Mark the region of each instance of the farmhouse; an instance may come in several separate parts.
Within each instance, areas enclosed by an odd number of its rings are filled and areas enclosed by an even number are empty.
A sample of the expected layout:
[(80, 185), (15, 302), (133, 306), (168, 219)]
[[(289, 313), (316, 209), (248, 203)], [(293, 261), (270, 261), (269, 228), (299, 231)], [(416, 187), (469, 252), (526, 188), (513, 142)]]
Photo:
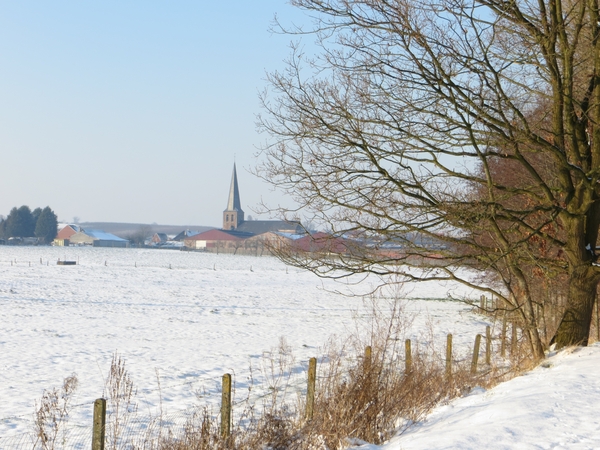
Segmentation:
[(57, 234), (55, 238), (52, 243), (52, 245), (57, 246), (70, 246), (70, 237), (76, 233), (81, 231), (80, 225), (68, 224), (61, 229)]
[(184, 239), (184, 244), (186, 248), (198, 250), (205, 250), (219, 252), (235, 252), (238, 248), (243, 247), (244, 240), (253, 236), (251, 233), (247, 233), (234, 230), (225, 230), (213, 229)]
[(156, 233), (152, 236), (151, 241), (151, 243), (156, 244), (160, 244), (165, 243), (169, 240), (167, 234), (163, 233)]
[(174, 241), (184, 241), (186, 238), (191, 237), (197, 234), (200, 234), (200, 231), (192, 230), (187, 229), (181, 232), (171, 239)]
[(70, 239), (70, 237), (76, 233), (81, 231), (81, 227), (78, 225), (73, 224), (69, 224), (65, 226), (64, 226), (58, 233), (55, 239), (60, 240)]
[(348, 252), (347, 242), (342, 238), (321, 232), (310, 235), (306, 235), (294, 241), (291, 247), (294, 251), (305, 252), (332, 253), (340, 254)]
[(118, 237), (112, 234), (99, 230), (83, 230), (82, 230), (70, 236), (69, 241), (71, 245), (90, 245), (96, 247), (117, 247), (124, 248), (129, 247), (129, 241)]

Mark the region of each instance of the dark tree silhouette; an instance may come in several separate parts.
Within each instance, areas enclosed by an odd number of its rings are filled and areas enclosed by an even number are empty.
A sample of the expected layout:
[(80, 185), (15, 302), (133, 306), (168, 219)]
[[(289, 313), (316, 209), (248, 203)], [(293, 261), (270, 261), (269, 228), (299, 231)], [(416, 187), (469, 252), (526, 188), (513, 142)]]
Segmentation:
[(35, 231), (35, 236), (39, 238), (40, 242), (45, 244), (49, 244), (53, 241), (57, 234), (58, 230), (58, 223), (56, 214), (52, 210), (52, 209), (48, 206), (41, 210), (37, 221)]
[(7, 238), (14, 237), (34, 237), (35, 224), (30, 207), (24, 205), (18, 208), (14, 207), (10, 212), (6, 219), (5, 231), (5, 235)]

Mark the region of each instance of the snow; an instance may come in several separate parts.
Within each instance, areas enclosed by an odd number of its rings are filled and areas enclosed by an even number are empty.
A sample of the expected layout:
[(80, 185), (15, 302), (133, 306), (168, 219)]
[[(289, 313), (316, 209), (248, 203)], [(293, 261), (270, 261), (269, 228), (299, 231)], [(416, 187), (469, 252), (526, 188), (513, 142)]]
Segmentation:
[[(261, 384), (267, 375), (260, 370), (264, 354), (277, 346), (283, 337), (295, 355), (292, 384), (305, 387), (307, 359), (322, 355), (323, 347), (332, 335), (343, 337), (352, 333), (358, 321), (370, 318), (368, 303), (361, 295), (339, 295), (335, 291), (359, 294), (370, 292), (379, 280), (368, 278), (354, 285), (318, 279), (315, 275), (286, 266), (274, 258), (180, 252), (172, 250), (115, 249), (83, 247), (0, 247), (0, 318), (3, 328), (0, 346), (0, 448), (3, 438), (31, 431), (34, 407), (44, 390), (59, 386), (64, 378), (76, 372), (79, 382), (70, 422), (83, 426), (91, 424), (91, 404), (103, 394), (105, 380), (113, 352), (121, 354), (135, 384), (140, 414), (156, 414), (159, 408), (173, 414), (198, 403), (198, 393), (202, 393), (202, 401), (218, 403), (222, 374), (233, 373), (237, 399), (245, 396), (252, 381)], [(599, 423), (591, 409), (600, 401), (600, 382), (594, 379), (600, 347), (594, 346), (552, 356), (542, 367), (488, 391), (476, 388), (471, 395), (438, 408), (423, 422), (383, 446), (364, 444), (361, 449), (480, 448), (600, 448)], [(407, 320), (412, 323), (406, 337), (443, 349), (446, 333), (453, 333), (455, 354), (468, 356), (476, 333), (482, 333), (490, 322), (464, 303), (448, 300), (449, 294), (456, 298), (478, 298), (479, 294), (451, 283), (407, 285), (392, 294), (413, 299), (404, 304)], [(57, 259), (79, 261), (77, 266), (57, 266)]]
[(420, 449), (575, 449), (600, 449), (600, 418), (597, 412), (597, 406), (600, 402), (600, 379), (597, 375), (600, 358), (600, 345), (595, 344), (589, 347), (568, 349), (550, 357), (534, 370), (488, 390), (477, 388), (469, 395), (455, 400), (448, 405), (439, 407), (423, 422), (383, 446), (366, 445), (358, 448), (365, 450)]

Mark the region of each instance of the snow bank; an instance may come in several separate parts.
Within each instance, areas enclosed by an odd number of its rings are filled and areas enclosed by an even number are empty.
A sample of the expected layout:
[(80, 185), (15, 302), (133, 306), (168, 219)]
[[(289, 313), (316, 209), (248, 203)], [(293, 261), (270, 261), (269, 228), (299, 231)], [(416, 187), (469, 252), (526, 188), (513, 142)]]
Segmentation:
[(449, 404), (438, 408), (423, 423), (419, 424), (382, 446), (367, 445), (356, 447), (365, 450), (380, 450), (485, 449), (600, 449), (600, 417), (597, 412), (600, 401), (600, 378), (597, 373), (600, 363), (600, 345), (596, 344), (586, 348), (568, 349), (550, 357), (536, 369), (487, 391), (480, 388), (474, 389), (471, 395), (457, 399)]

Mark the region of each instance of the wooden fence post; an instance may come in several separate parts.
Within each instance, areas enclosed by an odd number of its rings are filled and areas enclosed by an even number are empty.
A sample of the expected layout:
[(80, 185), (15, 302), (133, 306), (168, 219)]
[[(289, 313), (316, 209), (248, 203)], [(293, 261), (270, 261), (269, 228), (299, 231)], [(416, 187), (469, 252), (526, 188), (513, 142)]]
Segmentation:
[(500, 349), (501, 356), (503, 359), (506, 355), (506, 335), (507, 327), (506, 310), (503, 317), (501, 336), (501, 351)]
[(411, 341), (410, 339), (406, 339), (405, 344), (405, 373), (408, 374), (412, 371), (412, 358), (411, 345)]
[(452, 375), (452, 334), (448, 334), (447, 337), (446, 359), (446, 376), (449, 380), (450, 379)]
[(488, 366), (491, 365), (491, 345), (492, 341), (491, 332), (491, 328), (488, 324), (488, 326), (486, 326), (486, 363)]
[(316, 364), (317, 362), (315, 357), (311, 357), (309, 361), (308, 376), (307, 396), (306, 409), (306, 419), (310, 421), (313, 417), (314, 413), (315, 387), (316, 383)]
[(515, 357), (516, 356), (517, 346), (517, 326), (515, 322), (512, 322), (511, 346), (511, 357)]
[(481, 334), (477, 334), (475, 340), (474, 348), (471, 367), (471, 374), (476, 374), (478, 361), (479, 351), (481, 338)]
[(370, 371), (372, 359), (372, 347), (368, 345), (365, 349), (364, 360), (364, 372), (366, 373)]
[(221, 437), (226, 438), (230, 436), (231, 430), (231, 392), (232, 378), (230, 374), (224, 374), (222, 378), (222, 392), (221, 415)]
[(480, 310), (483, 312), (485, 310), (484, 305), (485, 307), (485, 302), (486, 300), (485, 295), (481, 295), (480, 298)]
[(105, 435), (106, 413), (106, 399), (100, 398), (94, 401), (93, 418), (92, 441), (92, 450), (104, 450), (105, 442)]

